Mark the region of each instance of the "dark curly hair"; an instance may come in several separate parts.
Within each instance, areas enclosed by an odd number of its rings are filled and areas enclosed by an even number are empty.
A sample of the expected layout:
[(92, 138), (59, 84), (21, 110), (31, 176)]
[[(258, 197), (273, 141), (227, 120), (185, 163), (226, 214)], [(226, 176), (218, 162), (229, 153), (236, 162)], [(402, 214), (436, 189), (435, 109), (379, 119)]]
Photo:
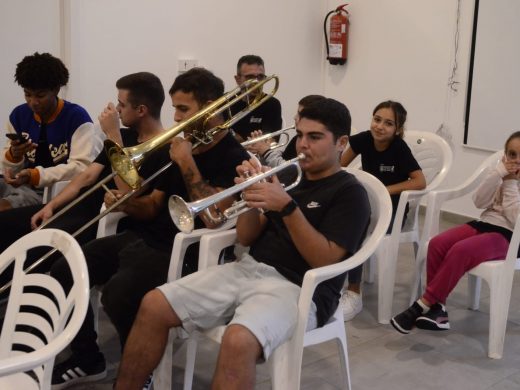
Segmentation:
[(24, 57), (22, 61), (17, 64), (14, 78), (17, 83), (23, 88), (34, 90), (52, 90), (66, 85), (69, 78), (69, 72), (61, 60), (48, 53), (39, 53), (37, 52), (32, 55)]
[(209, 101), (213, 101), (221, 97), (224, 93), (224, 84), (222, 80), (216, 76), (210, 71), (204, 68), (199, 67), (195, 67), (176, 77), (168, 93), (172, 95), (178, 91), (181, 91), (185, 93), (192, 93), (199, 106), (204, 107)]

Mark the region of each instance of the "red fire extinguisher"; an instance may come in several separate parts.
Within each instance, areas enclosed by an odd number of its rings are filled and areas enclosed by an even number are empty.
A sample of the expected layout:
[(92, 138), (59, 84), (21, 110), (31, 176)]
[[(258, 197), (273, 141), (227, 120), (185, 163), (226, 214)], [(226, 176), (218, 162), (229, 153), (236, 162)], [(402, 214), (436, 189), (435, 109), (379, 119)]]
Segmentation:
[[(344, 9), (348, 4), (339, 5), (335, 10), (330, 11), (326, 16), (324, 22), (324, 33), (325, 37), (328, 61), (333, 65), (342, 65), (346, 63), (347, 59), (348, 47), (349, 13)], [(327, 36), (327, 20), (331, 14), (335, 13), (330, 19), (330, 42)]]

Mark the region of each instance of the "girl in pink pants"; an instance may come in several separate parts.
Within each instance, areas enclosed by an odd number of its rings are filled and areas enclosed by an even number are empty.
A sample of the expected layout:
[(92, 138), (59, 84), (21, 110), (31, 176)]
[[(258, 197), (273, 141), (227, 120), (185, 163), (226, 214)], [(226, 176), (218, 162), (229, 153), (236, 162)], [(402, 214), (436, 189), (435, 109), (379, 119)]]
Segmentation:
[(430, 240), (427, 257), (427, 285), (425, 293), (405, 311), (393, 317), (390, 322), (398, 332), (408, 334), (414, 326), (422, 329), (437, 330), (446, 330), (450, 327), (445, 304), (447, 297), (464, 274), (484, 261), (505, 259), (515, 222), (520, 210), (520, 132), (515, 132), (505, 142), (505, 154), (501, 162), (490, 171), (473, 196), (476, 207), (484, 209), (479, 219), (443, 232)]

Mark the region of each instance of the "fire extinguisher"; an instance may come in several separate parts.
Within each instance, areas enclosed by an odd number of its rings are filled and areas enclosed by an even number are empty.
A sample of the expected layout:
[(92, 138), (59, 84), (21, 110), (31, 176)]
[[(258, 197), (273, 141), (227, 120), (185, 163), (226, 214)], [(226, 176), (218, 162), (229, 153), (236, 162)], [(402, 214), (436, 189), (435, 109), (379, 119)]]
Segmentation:
[[(335, 65), (342, 65), (346, 63), (347, 59), (348, 47), (349, 13), (344, 9), (348, 4), (339, 5), (335, 10), (330, 11), (326, 16), (324, 22), (324, 31), (327, 53), (327, 58), (330, 64)], [(332, 13), (336, 13), (330, 18), (330, 43), (327, 35), (327, 20)]]

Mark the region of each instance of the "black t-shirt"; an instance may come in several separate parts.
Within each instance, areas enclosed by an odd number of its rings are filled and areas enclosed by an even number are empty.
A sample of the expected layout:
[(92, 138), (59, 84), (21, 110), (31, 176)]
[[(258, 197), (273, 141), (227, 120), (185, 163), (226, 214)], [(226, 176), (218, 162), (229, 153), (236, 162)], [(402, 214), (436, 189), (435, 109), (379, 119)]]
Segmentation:
[[(174, 163), (167, 171), (160, 175), (154, 188), (165, 193), (166, 197), (163, 207), (156, 218), (148, 221), (142, 221), (132, 220), (130, 228), (135, 231), (151, 246), (160, 250), (171, 251), (174, 236), (178, 231), (171, 219), (167, 206), (167, 201), (170, 195), (177, 195), (189, 202), (188, 193), (179, 167)], [(194, 159), (201, 174), (211, 186), (225, 188), (233, 186), (236, 175), (236, 167), (249, 158), (248, 154), (229, 132), (218, 144), (202, 154), (193, 154)], [(203, 222), (197, 217), (195, 227), (199, 228), (204, 227)]]
[[(359, 248), (365, 236), (370, 216), (370, 207), (366, 191), (353, 175), (342, 170), (330, 176), (313, 182), (303, 178), (301, 183), (289, 192), (311, 225), (327, 238), (345, 249), (349, 255), (355, 253)], [(274, 267), (289, 280), (301, 286), (305, 272), (311, 268), (296, 248), (282, 219), (277, 212), (267, 212), (268, 220), (266, 227), (250, 250), (251, 255), (258, 261), (268, 264)], [(322, 326), (336, 310), (345, 278), (344, 274), (319, 284), (316, 290), (313, 299), (317, 306), (317, 315), (318, 325)]]
[[(349, 143), (354, 153), (361, 154), (362, 169), (378, 178), (385, 186), (387, 186), (408, 180), (411, 172), (421, 169), (405, 141), (396, 136), (387, 149), (381, 152), (376, 150), (374, 146), (374, 140), (370, 131), (366, 131), (361, 133), (354, 135), (349, 138)], [(394, 213), (396, 211), (400, 195), (391, 195)]]
[[(272, 97), (232, 126), (234, 132), (241, 136), (245, 141), (252, 131), (260, 129), (264, 133), (269, 133), (281, 129), (282, 125), (281, 103), (274, 97)], [(231, 107), (231, 113), (234, 115), (246, 107), (246, 101), (241, 100)]]

